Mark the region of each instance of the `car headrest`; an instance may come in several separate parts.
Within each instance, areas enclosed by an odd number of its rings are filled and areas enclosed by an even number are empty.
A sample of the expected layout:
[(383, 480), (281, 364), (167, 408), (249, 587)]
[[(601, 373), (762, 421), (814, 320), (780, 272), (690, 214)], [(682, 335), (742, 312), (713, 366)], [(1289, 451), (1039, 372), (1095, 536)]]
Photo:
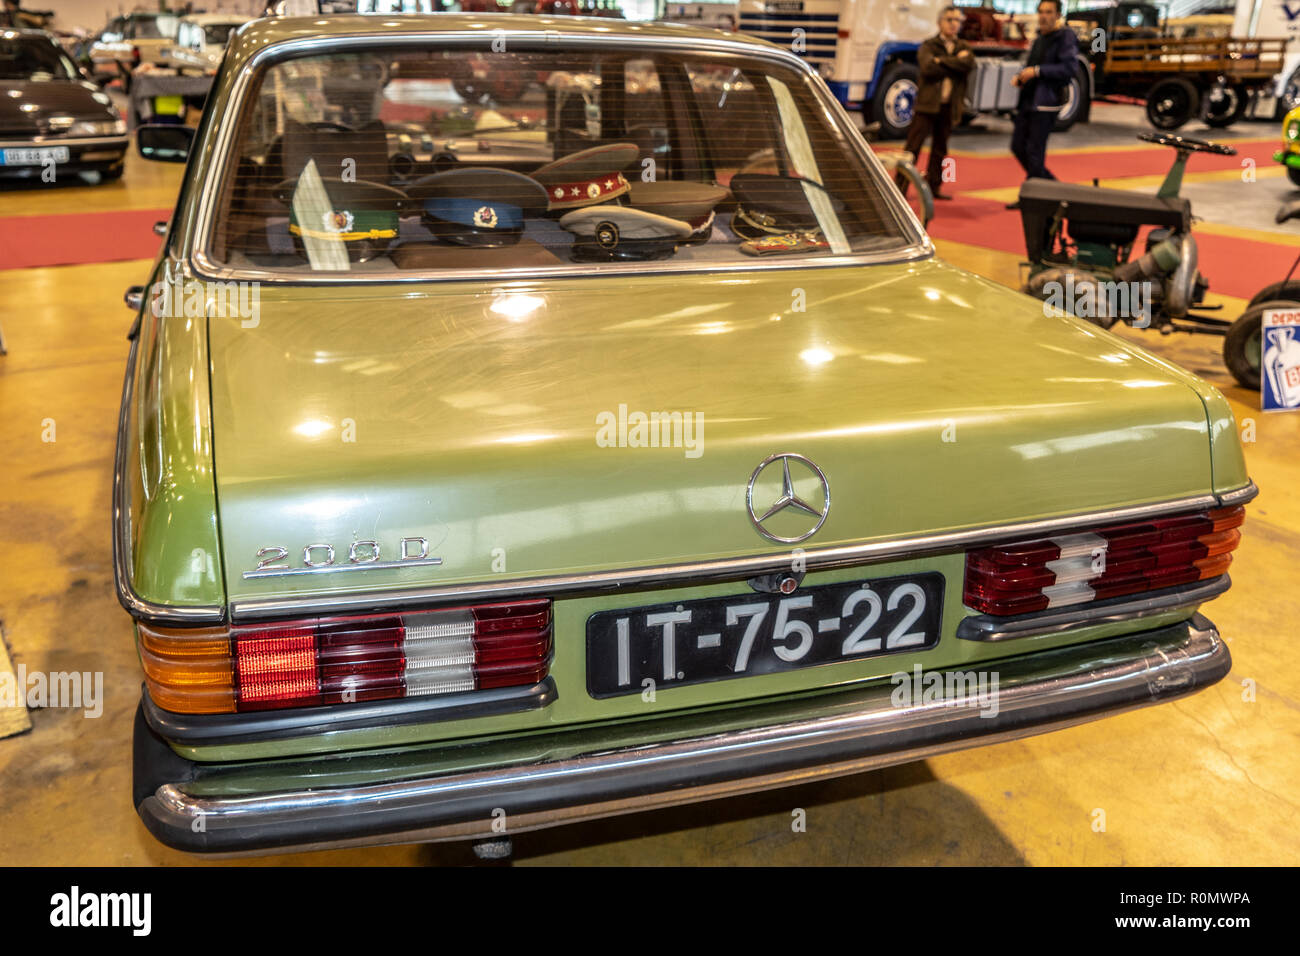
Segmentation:
[(375, 120), (355, 130), (323, 124), (304, 125), (289, 119), (286, 123), (283, 139), (283, 173), (286, 178), (297, 177), (312, 158), (324, 176), (339, 176), (343, 169), (343, 162), (350, 159), (355, 162), (355, 179), (386, 183), (389, 177), (387, 132), (382, 122)]

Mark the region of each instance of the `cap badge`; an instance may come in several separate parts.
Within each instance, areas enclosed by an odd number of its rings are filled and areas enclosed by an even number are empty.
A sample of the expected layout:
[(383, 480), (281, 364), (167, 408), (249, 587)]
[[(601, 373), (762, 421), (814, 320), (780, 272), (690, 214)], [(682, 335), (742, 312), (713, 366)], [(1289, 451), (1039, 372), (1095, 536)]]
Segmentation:
[(612, 249), (618, 245), (620, 237), (618, 226), (614, 222), (602, 221), (595, 226), (594, 237), (599, 246), (606, 249)]
[(328, 232), (341, 233), (353, 231), (354, 215), (348, 210), (336, 211), (330, 210), (323, 213), (323, 227)]

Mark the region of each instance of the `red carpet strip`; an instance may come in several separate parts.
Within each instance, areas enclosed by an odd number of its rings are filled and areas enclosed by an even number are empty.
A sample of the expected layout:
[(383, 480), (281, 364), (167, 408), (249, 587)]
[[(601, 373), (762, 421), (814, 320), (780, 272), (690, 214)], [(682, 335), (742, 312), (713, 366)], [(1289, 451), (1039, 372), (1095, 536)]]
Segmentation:
[(170, 218), (171, 210), (165, 208), (137, 210), (38, 216), (0, 217), (0, 269), (28, 268), (153, 258), (158, 252), (160, 239), (152, 230), (153, 223)]

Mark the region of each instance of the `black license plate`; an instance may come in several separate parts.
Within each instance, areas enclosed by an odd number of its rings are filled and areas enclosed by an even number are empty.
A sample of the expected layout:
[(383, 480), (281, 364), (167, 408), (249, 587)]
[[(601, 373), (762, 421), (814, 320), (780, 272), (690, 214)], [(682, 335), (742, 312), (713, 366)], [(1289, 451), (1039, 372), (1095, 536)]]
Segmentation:
[(642, 692), (651, 680), (657, 689), (782, 671), (828, 663), (930, 648), (938, 644), (944, 591), (944, 576), (934, 572), (803, 588), (788, 596), (756, 593), (597, 612), (587, 620), (587, 682), (590, 695), (599, 698)]

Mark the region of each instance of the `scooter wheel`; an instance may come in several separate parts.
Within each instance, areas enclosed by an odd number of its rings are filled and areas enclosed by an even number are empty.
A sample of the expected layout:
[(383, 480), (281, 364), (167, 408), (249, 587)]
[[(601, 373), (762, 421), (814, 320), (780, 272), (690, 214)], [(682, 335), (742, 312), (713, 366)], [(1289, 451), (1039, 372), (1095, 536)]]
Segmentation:
[(1300, 302), (1281, 300), (1272, 300), (1251, 306), (1231, 325), (1224, 339), (1223, 356), (1225, 365), (1241, 386), (1253, 390), (1260, 389), (1262, 357), (1262, 316), (1265, 311), (1278, 308), (1300, 309)]

